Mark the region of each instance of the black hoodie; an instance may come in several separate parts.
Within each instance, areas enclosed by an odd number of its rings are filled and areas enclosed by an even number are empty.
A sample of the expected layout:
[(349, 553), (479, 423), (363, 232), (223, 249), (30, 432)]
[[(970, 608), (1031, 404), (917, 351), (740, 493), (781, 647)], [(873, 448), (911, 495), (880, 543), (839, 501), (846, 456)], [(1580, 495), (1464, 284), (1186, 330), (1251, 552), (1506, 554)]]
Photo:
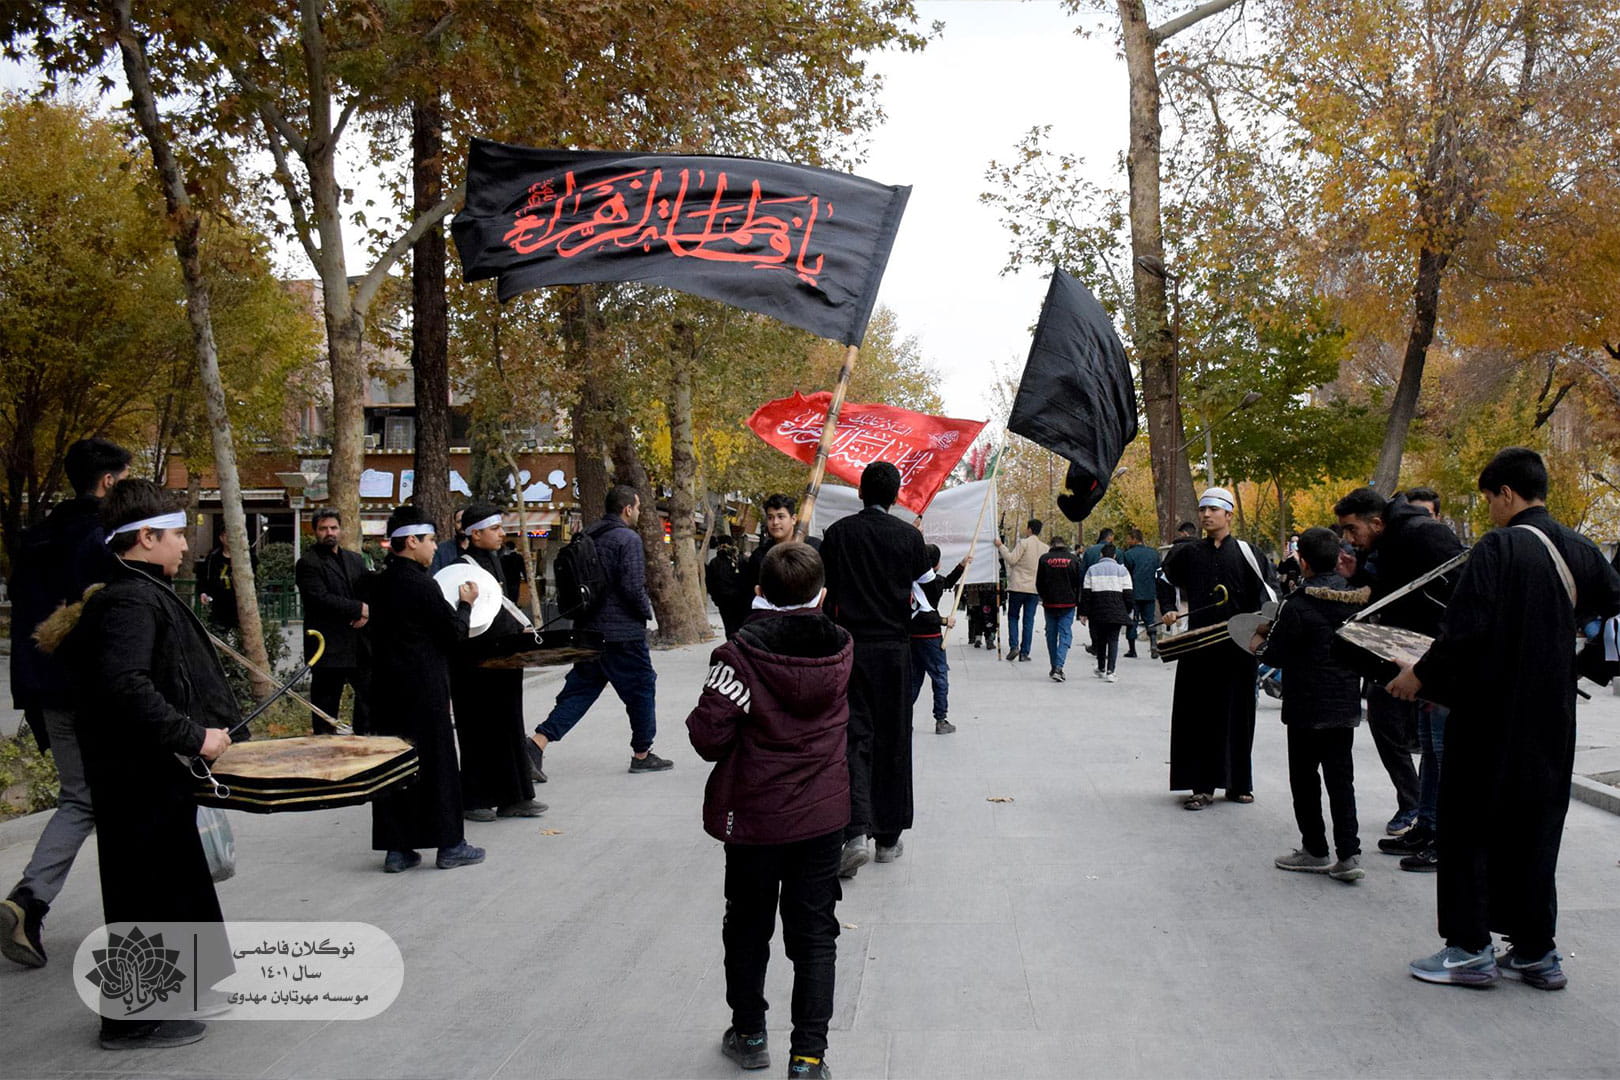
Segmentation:
[[(1391, 499), (1383, 515), (1384, 529), (1352, 585), (1371, 587), (1375, 602), (1465, 550), (1449, 527), (1431, 516), (1425, 509), (1411, 505), (1402, 494)], [(1380, 610), (1375, 616), (1380, 622), (1432, 636), (1438, 634), (1440, 621), (1461, 568)]]

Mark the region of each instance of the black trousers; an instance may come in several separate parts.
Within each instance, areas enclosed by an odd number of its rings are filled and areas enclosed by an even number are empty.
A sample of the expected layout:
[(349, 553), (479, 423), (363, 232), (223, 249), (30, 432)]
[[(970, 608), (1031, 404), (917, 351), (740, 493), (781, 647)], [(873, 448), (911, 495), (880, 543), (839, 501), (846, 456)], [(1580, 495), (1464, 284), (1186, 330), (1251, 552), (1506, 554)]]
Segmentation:
[(1340, 860), (1360, 854), (1357, 815), (1354, 792), (1353, 728), (1313, 729), (1295, 725), (1287, 727), (1287, 742), (1289, 779), (1296, 822), (1300, 831), (1302, 848), (1313, 856), (1323, 857), (1329, 854), (1321, 803), (1321, 784), (1326, 784), (1333, 826), (1334, 852)]
[(1398, 810), (1403, 813), (1417, 810), (1420, 802), (1420, 786), (1418, 773), (1411, 756), (1418, 751), (1416, 704), (1395, 699), (1380, 686), (1372, 686), (1367, 699), (1368, 725), (1381, 761), (1396, 791)]
[[(371, 734), (369, 699), (370, 694), (369, 669), (360, 667), (342, 668), (327, 668), (317, 664), (311, 671), (311, 703), (333, 717), (339, 716), (343, 688), (346, 684), (354, 688), (353, 730), (357, 734)], [(312, 713), (312, 729), (315, 734), (333, 734), (335, 728)]]
[(777, 909), (781, 911), (785, 953), (794, 966), (791, 1053), (813, 1057), (823, 1056), (834, 1003), (836, 943), (840, 928), (835, 909), (842, 896), (837, 872), (843, 839), (842, 830), (815, 838), (779, 845), (726, 845), (724, 942), (727, 997), (736, 1031), (751, 1034), (765, 1031), (768, 1002), (763, 994)]
[(1119, 654), (1120, 631), (1124, 628), (1122, 624), (1099, 621), (1093, 618), (1090, 622), (1090, 633), (1092, 644), (1092, 650), (1096, 658), (1098, 671), (1111, 672), (1115, 670)]

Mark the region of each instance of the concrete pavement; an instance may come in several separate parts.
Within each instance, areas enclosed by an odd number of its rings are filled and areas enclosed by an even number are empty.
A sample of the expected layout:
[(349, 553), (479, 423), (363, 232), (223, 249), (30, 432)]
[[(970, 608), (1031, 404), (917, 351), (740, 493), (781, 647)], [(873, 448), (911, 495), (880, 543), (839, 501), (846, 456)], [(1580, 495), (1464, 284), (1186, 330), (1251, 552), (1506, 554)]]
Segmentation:
[[(1434, 950), (1433, 876), (1406, 874), (1374, 849), (1394, 796), (1363, 727), (1355, 748), (1366, 880), (1356, 885), (1274, 870), (1271, 858), (1296, 846), (1277, 703), (1262, 698), (1255, 752), (1257, 803), (1188, 814), (1165, 788), (1171, 667), (1145, 658), (1122, 662), (1119, 683), (1094, 681), (1076, 647), (1066, 685), (1048, 682), (1044, 659), (1021, 665), (951, 644), (954, 735), (935, 736), (921, 707), (915, 740), (917, 824), (898, 863), (868, 866), (844, 889), (836, 1013), (828, 1059), (839, 1078), (1131, 1076), (1620, 1076), (1620, 819), (1581, 802), (1571, 806), (1560, 868), (1560, 937), (1571, 987), (1549, 994), (1508, 982), (1483, 992), (1420, 985), (1405, 974), (1406, 961)], [(87, 847), (47, 925), (48, 969), (0, 969), (0, 1077), (741, 1077), (716, 1048), (727, 1021), (720, 944), (722, 849), (700, 829), (705, 766), (687, 746), (682, 723), (706, 674), (706, 646), (658, 653), (660, 753), (677, 761), (672, 773), (628, 776), (628, 727), (618, 700), (606, 696), (568, 739), (547, 753), (546, 817), (467, 826), (490, 859), (476, 868), (381, 875), (365, 809), (266, 817), (234, 814), (240, 871), (219, 889), (229, 919), (345, 919), (375, 922), (394, 935), (407, 961), (405, 988), (391, 1009), (370, 1022), (215, 1022), (205, 1042), (171, 1051), (102, 1052), (68, 979), (72, 948), (101, 921), (93, 851)], [(1620, 750), (1620, 700), (1602, 692), (1580, 708), (1582, 754)], [(772, 1076), (785, 1072), (790, 971), (778, 944), (770, 975)], [(29, 854), (26, 828), (0, 831), (0, 881), (13, 881)], [(542, 718), (561, 675), (550, 671), (529, 682), (530, 718)]]

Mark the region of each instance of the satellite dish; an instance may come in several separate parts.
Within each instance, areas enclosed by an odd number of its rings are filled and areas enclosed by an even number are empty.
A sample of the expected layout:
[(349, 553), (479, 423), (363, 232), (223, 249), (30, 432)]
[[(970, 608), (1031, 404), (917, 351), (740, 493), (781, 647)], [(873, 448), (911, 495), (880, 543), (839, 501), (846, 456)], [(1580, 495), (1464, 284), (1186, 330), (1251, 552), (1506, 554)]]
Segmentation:
[(478, 596), (473, 603), (469, 624), (469, 637), (476, 637), (488, 630), (502, 609), (502, 589), (494, 577), (480, 566), (458, 561), (437, 572), (434, 578), (447, 602), (454, 609), (459, 603), (459, 590), (461, 583), (472, 582), (478, 586)]

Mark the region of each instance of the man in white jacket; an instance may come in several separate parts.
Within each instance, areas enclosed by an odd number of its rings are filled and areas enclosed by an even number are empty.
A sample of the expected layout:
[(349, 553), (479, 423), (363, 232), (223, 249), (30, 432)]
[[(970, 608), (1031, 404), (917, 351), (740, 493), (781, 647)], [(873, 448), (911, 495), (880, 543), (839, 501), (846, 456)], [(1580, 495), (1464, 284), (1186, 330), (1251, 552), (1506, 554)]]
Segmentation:
[(1048, 551), (1048, 545), (1039, 538), (1043, 525), (1038, 518), (1027, 521), (1023, 537), (1009, 550), (998, 535), (995, 540), (997, 551), (1006, 565), (1008, 574), (1008, 660), (1029, 661), (1036, 613), (1040, 603), (1035, 583), (1041, 557)]

